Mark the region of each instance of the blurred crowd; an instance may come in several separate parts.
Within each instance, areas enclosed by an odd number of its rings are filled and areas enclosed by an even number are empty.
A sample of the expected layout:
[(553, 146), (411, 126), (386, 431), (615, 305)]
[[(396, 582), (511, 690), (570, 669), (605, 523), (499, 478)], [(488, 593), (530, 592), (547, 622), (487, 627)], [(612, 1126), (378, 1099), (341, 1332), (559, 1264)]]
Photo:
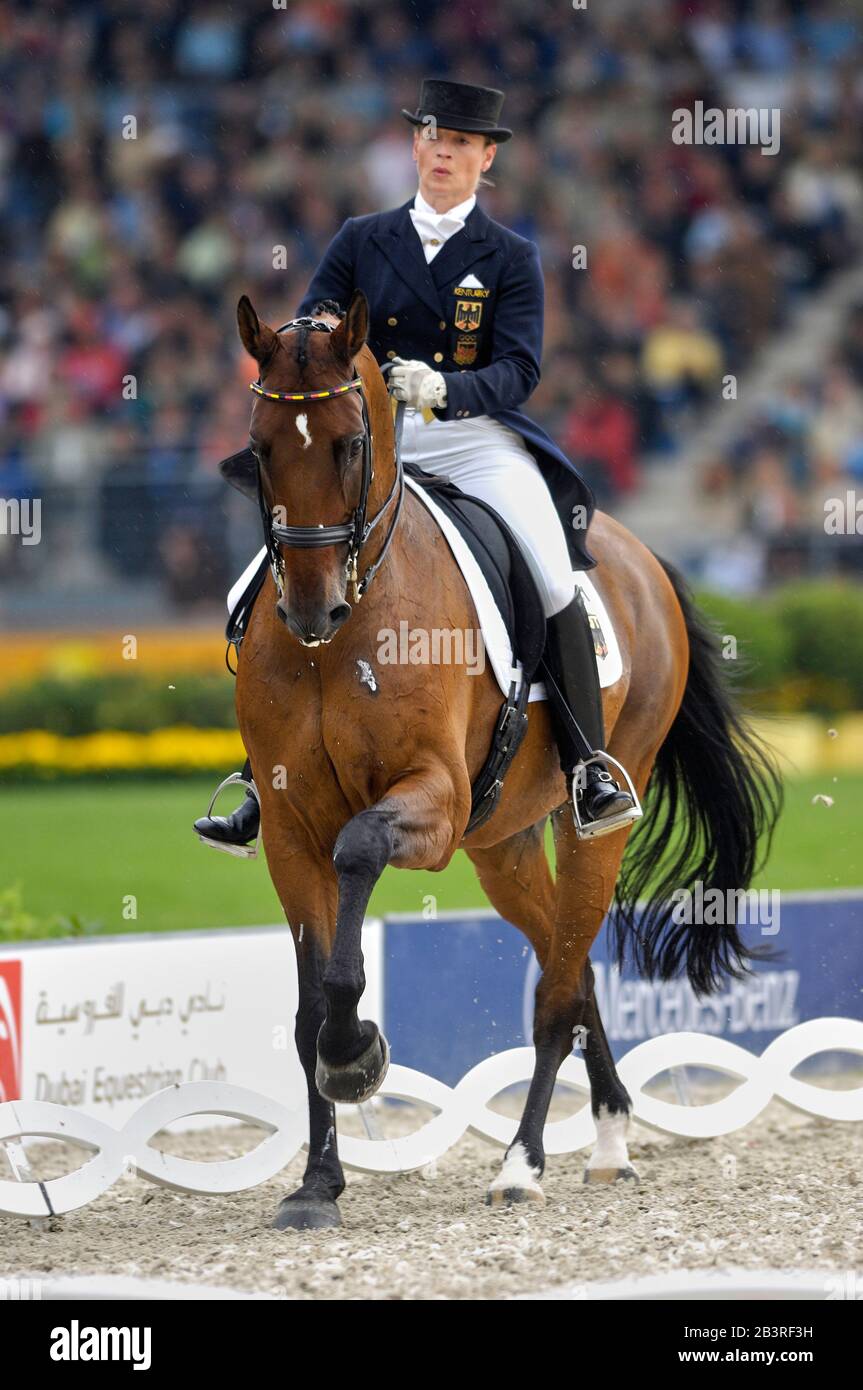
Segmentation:
[[(505, 88), (504, 120), (517, 134), (499, 153), (480, 202), (491, 216), (539, 243), (546, 280), (544, 377), (528, 406), (580, 465), (606, 508), (638, 489), (646, 458), (672, 454), (730, 373), (738, 374), (804, 296), (856, 258), (863, 208), (863, 92), (859, 22), (840, 0), (613, 0), (581, 7), (552, 0), (275, 0), (261, 7), (207, 0), (78, 0), (68, 7), (0, 0), (0, 497), (85, 484), (93, 489), (101, 544), (113, 567), (167, 575), (176, 597), (193, 594), (212, 539), (218, 460), (243, 445), (248, 423), (247, 365), (236, 338), (235, 304), (244, 291), (271, 322), (292, 316), (323, 250), (344, 218), (398, 205), (417, 189), (409, 131), (399, 108), (415, 108), (424, 74)], [(863, 330), (858, 316), (853, 344), (817, 378), (795, 382), (710, 485), (751, 492), (752, 525), (772, 524), (829, 455), (858, 470), (863, 442)], [(748, 145), (675, 144), (671, 112), (695, 103), (781, 108), (781, 145), (774, 156)], [(118, 524), (132, 515), (132, 543), (118, 544)]]
[(729, 530), (737, 539), (707, 552), (702, 577), (714, 586), (743, 593), (755, 592), (771, 581), (828, 571), (863, 577), (863, 301), (849, 305), (839, 343), (823, 364), (815, 363), (782, 378), (776, 388), (769, 391), (747, 427), (736, 436), (727, 452), (706, 469), (702, 485), (712, 507), (727, 509)]

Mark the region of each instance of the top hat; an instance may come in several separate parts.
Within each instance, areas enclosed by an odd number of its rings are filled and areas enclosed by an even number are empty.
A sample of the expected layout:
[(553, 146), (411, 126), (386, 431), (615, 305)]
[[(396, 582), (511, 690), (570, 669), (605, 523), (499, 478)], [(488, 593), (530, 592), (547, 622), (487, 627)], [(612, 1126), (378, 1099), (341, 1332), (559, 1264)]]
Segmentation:
[(431, 79), (425, 79), (422, 84), (420, 102), (415, 114), (402, 108), (402, 115), (415, 126), (425, 124), (428, 117), (432, 117), (441, 128), (488, 135), (500, 143), (512, 137), (512, 130), (497, 126), (505, 94), (495, 89), (463, 83)]

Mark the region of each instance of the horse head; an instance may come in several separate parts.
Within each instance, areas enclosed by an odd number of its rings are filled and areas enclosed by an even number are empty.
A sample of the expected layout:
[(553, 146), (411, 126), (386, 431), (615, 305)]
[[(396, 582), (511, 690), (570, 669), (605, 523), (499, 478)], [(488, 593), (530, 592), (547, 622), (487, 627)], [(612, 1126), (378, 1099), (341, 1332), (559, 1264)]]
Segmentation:
[(368, 302), (363, 291), (356, 290), (342, 319), (329, 314), (296, 320), (277, 331), (260, 320), (247, 296), (240, 298), (237, 311), (240, 339), (260, 368), (250, 426), (250, 446), (255, 462), (253, 475), (233, 482), (259, 499), (268, 549), (279, 595), (277, 610), (282, 621), (304, 646), (330, 641), (352, 612), (349, 594), (355, 603), (366, 587), (357, 574), (358, 557), (367, 536), (394, 494), (393, 488), (369, 524), (367, 510), (393, 470), (384, 467), (376, 480), (372, 463), (375, 446), (392, 458), (392, 421), (384, 380), (366, 343), (369, 319)]

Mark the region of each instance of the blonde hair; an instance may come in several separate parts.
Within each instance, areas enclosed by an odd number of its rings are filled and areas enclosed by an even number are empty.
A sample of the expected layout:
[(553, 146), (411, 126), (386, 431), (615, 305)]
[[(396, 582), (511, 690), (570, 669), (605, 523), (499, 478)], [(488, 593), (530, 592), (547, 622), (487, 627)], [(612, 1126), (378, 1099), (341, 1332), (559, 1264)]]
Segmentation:
[[(494, 180), (493, 180), (482, 173), (478, 179), (477, 188), (486, 187), (490, 187), (492, 188), (496, 186)], [(485, 137), (485, 147), (491, 144), (496, 143), (491, 136), (487, 135)]]

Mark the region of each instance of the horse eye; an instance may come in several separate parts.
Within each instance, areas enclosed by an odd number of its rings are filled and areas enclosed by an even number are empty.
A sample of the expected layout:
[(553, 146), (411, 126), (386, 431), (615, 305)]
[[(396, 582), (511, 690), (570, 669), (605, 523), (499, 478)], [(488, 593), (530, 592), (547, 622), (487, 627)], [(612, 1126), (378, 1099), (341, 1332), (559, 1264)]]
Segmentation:
[(355, 437), (350, 446), (350, 453), (351, 457), (355, 457), (361, 451), (363, 443), (363, 436), (361, 435)]

